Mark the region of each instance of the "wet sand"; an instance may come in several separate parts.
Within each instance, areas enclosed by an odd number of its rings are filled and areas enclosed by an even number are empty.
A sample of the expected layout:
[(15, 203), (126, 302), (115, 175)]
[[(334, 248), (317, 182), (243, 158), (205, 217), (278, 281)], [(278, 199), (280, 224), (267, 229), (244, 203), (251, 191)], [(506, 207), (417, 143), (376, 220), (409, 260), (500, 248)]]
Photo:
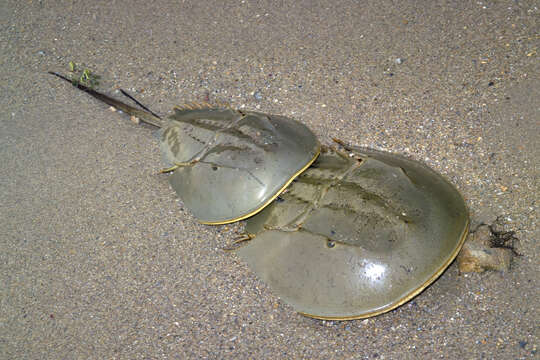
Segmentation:
[[(540, 10), (537, 2), (380, 2), (284, 2), (248, 1), (216, 2), (87, 2), (5, 1), (0, 7), (2, 30), (1, 45), (0, 186), (0, 271), (1, 293), (0, 351), (5, 359), (157, 359), (220, 358), (480, 359), (530, 359), (538, 357), (539, 243), (538, 219), (540, 91), (539, 81)], [(103, 78), (99, 89), (116, 96), (115, 89), (122, 87), (159, 114), (165, 114), (177, 103), (201, 100), (229, 102), (233, 106), (291, 116), (309, 125), (326, 144), (333, 136), (355, 144), (405, 154), (429, 165), (451, 180), (466, 198), (473, 224), (501, 219), (508, 230), (517, 230), (519, 253), (510, 271), (462, 275), (454, 263), (433, 285), (404, 306), (375, 318), (342, 322), (313, 320), (299, 315), (275, 296), (234, 254), (222, 251), (242, 229), (242, 224), (212, 227), (199, 224), (176, 198), (160, 168), (160, 153), (151, 129), (138, 125), (45, 72), (69, 72), (68, 62), (82, 63)]]

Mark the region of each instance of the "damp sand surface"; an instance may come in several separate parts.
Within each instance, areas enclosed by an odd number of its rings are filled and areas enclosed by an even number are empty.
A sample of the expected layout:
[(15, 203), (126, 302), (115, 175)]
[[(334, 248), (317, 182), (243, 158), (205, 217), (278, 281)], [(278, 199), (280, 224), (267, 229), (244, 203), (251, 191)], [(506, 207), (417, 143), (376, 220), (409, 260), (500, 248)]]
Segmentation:
[[(372, 1), (225, 1), (85, 2), (7, 1), (0, 5), (1, 33), (0, 112), (0, 303), (0, 352), (5, 359), (291, 359), (295, 358), (348, 359), (537, 359), (540, 239), (538, 230), (540, 105), (539, 10), (537, 1), (458, 2)], [(121, 98), (115, 89), (122, 88), (159, 114), (167, 114), (174, 105), (189, 101), (227, 102), (236, 107), (286, 115), (304, 122), (327, 144), (332, 136), (354, 144), (400, 153), (424, 162), (449, 178), (465, 197), (474, 224), (502, 219), (507, 230), (516, 230), (520, 254), (509, 271), (460, 275), (455, 263), (431, 286), (401, 308), (371, 319), (340, 322), (304, 318), (274, 295), (234, 254), (221, 250), (234, 240), (244, 225), (208, 226), (199, 224), (176, 198), (160, 168), (160, 153), (151, 129), (135, 124), (67, 84), (47, 74), (47, 70), (68, 73), (70, 60), (101, 75), (100, 90)]]

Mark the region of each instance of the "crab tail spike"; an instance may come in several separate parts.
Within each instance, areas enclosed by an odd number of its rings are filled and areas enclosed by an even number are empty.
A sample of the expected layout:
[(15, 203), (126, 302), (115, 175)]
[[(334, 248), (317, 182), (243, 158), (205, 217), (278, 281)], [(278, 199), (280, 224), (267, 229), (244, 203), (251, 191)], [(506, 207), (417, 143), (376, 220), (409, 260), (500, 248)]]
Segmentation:
[(155, 115), (150, 112), (138, 109), (134, 107), (112, 98), (106, 95), (96, 91), (88, 87), (81, 84), (80, 82), (69, 79), (64, 76), (54, 72), (49, 72), (49, 74), (56, 76), (70, 83), (74, 86), (90, 95), (95, 98), (128, 114), (137, 118), (141, 121), (148, 124), (161, 128), (163, 126), (163, 122), (160, 117)]
[(161, 119), (162, 118), (147, 107), (141, 103), (135, 98), (128, 93), (122, 89), (119, 89), (122, 94), (127, 97), (133, 101), (140, 107), (144, 110), (148, 112), (157, 118)]

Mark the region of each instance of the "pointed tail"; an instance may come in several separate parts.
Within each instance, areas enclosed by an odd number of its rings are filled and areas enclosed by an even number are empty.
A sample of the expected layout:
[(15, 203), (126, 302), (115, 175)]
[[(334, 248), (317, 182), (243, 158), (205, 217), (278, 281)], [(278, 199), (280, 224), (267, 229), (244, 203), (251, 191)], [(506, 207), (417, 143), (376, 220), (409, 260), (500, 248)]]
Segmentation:
[(64, 76), (54, 72), (49, 72), (49, 73), (62, 79), (72, 84), (72, 85), (85, 92), (97, 99), (122, 111), (130, 115), (137, 117), (141, 121), (148, 124), (161, 128), (163, 125), (163, 120), (158, 116), (148, 111), (141, 110), (112, 98), (106, 95), (87, 87), (76, 81), (73, 81)]

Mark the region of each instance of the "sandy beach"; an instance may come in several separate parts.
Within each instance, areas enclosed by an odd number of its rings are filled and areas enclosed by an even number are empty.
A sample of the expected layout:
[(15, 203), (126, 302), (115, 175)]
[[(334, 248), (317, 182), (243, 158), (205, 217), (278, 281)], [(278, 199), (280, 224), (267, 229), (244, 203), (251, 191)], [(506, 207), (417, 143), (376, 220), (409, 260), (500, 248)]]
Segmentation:
[[(278, 1), (4, 1), (0, 6), (1, 29), (0, 200), (0, 359), (538, 359), (540, 250), (538, 229), (540, 134), (540, 4), (535, 1)], [(159, 114), (168, 115), (174, 105), (192, 101), (228, 102), (231, 106), (293, 117), (309, 126), (325, 144), (335, 137), (354, 144), (397, 153), (422, 161), (449, 179), (465, 197), (473, 226), (499, 220), (506, 231), (516, 230), (518, 252), (509, 271), (461, 274), (454, 262), (440, 278), (418, 296), (394, 311), (369, 319), (346, 321), (320, 321), (301, 316), (269, 290), (234, 253), (223, 251), (242, 232), (243, 223), (212, 227), (200, 224), (183, 205), (159, 170), (162, 166), (157, 140), (151, 127), (141, 126), (46, 72), (69, 74), (69, 61), (100, 76), (99, 90), (121, 99), (120, 87)]]

